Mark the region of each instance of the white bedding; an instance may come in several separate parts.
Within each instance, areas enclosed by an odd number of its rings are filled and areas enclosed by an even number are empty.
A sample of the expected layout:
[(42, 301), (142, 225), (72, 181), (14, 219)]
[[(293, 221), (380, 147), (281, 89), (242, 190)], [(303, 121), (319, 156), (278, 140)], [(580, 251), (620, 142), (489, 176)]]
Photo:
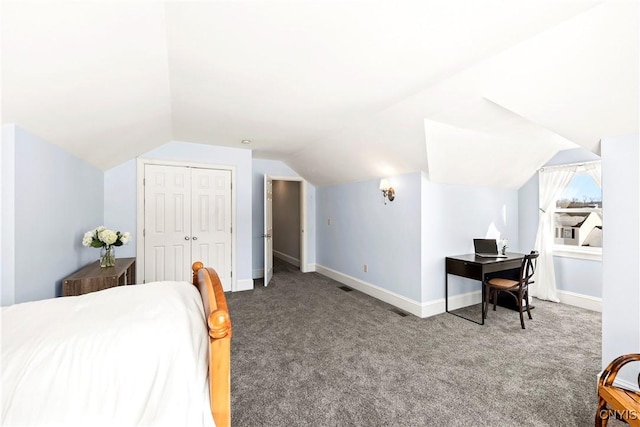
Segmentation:
[(139, 425), (185, 426), (214, 426), (210, 410), (207, 374), (208, 340), (200, 295), (196, 287), (186, 282), (156, 282), (142, 285), (118, 287), (77, 297), (68, 297), (20, 304), (2, 308), (2, 356), (1, 361), (2, 425), (126, 426)]

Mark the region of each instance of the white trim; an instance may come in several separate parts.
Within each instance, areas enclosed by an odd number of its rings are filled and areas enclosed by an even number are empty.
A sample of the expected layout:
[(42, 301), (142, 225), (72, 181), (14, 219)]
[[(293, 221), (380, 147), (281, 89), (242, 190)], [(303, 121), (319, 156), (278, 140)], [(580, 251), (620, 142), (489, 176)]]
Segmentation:
[(274, 248), (273, 252), (274, 256), (293, 265), (297, 267), (300, 267), (300, 260), (292, 256), (291, 256), (279, 251), (276, 251)]
[(632, 382), (622, 379), (618, 376), (617, 376), (613, 383), (614, 386), (622, 388), (628, 390), (638, 392), (640, 392), (640, 388), (639, 388), (637, 383)]
[(601, 163), (603, 161), (599, 160), (594, 160), (592, 161), (577, 162), (575, 163), (561, 164), (548, 166), (544, 166), (539, 169), (539, 171), (543, 171), (547, 169), (552, 169), (567, 168), (585, 166), (591, 164)]
[(596, 261), (602, 261), (602, 248), (597, 248), (573, 247), (569, 245), (554, 245), (553, 250), (553, 256), (572, 258), (589, 260)]
[[(478, 304), (482, 302), (482, 290), (477, 290), (449, 297), (449, 311), (454, 310), (466, 307), (471, 305)], [(442, 299), (442, 303), (444, 304), (444, 299)], [(443, 307), (442, 312), (445, 311)]]
[[(236, 263), (237, 255), (237, 190), (236, 167), (232, 165), (226, 165), (202, 163), (185, 161), (173, 161), (138, 157), (136, 162), (137, 188), (137, 213), (136, 228), (137, 232), (136, 239), (136, 263), (138, 267), (136, 269), (136, 283), (143, 283), (144, 277), (144, 238), (143, 234), (144, 218), (144, 187), (143, 183), (145, 166), (149, 164), (157, 165), (209, 169), (227, 170), (231, 172), (231, 207), (232, 211), (231, 216), (231, 222), (233, 231), (231, 238), (231, 268), (232, 276), (231, 291), (238, 291), (238, 284)], [(252, 279), (247, 279), (251, 281), (251, 289), (253, 289), (253, 284)]]
[[(614, 386), (628, 390), (638, 392), (640, 392), (640, 389), (637, 383), (628, 381), (620, 378), (621, 377), (617, 376), (613, 383)], [(602, 370), (597, 374), (596, 379), (596, 394), (597, 392), (597, 388), (600, 379), (604, 370)]]
[(317, 267), (316, 264), (307, 264), (304, 269), (303, 271), (301, 266), (301, 271), (305, 273), (311, 272), (315, 272), (317, 271)]
[(316, 271), (321, 274), (335, 280), (375, 298), (390, 304), (421, 318), (422, 316), (422, 307), (420, 303), (416, 301), (364, 281), (323, 266), (316, 264)]
[(252, 277), (253, 275), (253, 279), (259, 279), (264, 277), (264, 269), (254, 269), (253, 272)]
[(137, 214), (136, 219), (136, 262), (137, 266), (136, 271), (136, 279), (135, 283), (141, 284), (144, 283), (144, 270), (145, 266), (144, 251), (144, 244), (145, 244), (143, 235), (144, 225), (144, 187), (143, 183), (144, 177), (145, 164), (148, 164), (142, 158), (138, 158), (136, 162), (136, 210)]
[[(399, 308), (421, 318), (429, 317), (440, 314), (445, 313), (445, 298), (421, 303), (388, 290), (334, 270), (316, 263), (315, 269), (318, 273), (328, 277), (353, 288), (375, 298)], [(454, 310), (481, 302), (481, 291), (473, 291), (471, 292), (449, 297), (449, 306), (450, 310)]]
[(594, 297), (582, 294), (561, 290), (557, 290), (557, 295), (561, 303), (589, 310), (598, 312), (602, 312), (602, 298)]
[[(450, 311), (476, 304), (479, 304), (482, 300), (482, 294), (480, 290), (448, 297)], [(445, 298), (430, 301), (422, 304), (422, 313), (421, 317), (425, 318), (444, 313), (446, 312)]]
[(240, 279), (242, 280), (237, 280), (236, 285), (234, 292), (245, 291), (254, 289), (254, 284), (253, 279)]
[(421, 313), (419, 317), (423, 318), (430, 317), (440, 314), (445, 312), (445, 299), (438, 299), (421, 304)]

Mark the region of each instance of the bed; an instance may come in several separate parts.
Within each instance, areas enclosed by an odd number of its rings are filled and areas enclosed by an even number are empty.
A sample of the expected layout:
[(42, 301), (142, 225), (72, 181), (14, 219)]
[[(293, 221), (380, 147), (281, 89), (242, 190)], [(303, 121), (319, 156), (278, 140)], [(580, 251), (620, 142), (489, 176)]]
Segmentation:
[(225, 427), (230, 425), (230, 344), (232, 329), (228, 309), (220, 280), (214, 270), (197, 261), (193, 266), (193, 283), (168, 281), (113, 288), (85, 295), (25, 303), (2, 308), (2, 418), (1, 425), (87, 425), (98, 426), (167, 425), (212, 426)]

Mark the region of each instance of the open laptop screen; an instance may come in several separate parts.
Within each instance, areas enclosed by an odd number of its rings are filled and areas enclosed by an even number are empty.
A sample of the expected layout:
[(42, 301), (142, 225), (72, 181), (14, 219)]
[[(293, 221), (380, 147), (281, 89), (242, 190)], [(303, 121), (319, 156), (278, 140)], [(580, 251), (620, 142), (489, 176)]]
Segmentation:
[(495, 239), (474, 239), (474, 245), (475, 253), (480, 254), (498, 254), (497, 243)]

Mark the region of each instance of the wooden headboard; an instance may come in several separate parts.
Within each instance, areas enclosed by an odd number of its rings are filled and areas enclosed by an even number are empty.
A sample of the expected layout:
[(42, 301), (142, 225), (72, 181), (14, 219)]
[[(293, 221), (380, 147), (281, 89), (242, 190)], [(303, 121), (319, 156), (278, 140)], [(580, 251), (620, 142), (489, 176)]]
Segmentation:
[(205, 268), (201, 262), (197, 262), (192, 265), (193, 273), (193, 283), (198, 287), (201, 294), (209, 332), (209, 385), (211, 410), (216, 427), (229, 427), (231, 423), (230, 396), (230, 348), (232, 333), (231, 321), (222, 285), (218, 275), (213, 268)]

